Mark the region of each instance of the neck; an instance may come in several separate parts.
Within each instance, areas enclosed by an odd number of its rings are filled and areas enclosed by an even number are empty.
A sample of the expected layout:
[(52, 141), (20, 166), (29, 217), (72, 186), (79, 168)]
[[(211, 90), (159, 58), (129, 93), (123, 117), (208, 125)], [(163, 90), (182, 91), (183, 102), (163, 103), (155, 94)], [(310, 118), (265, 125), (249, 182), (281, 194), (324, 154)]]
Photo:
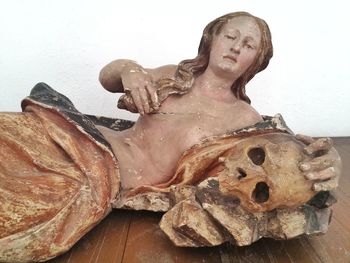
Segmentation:
[(223, 78), (222, 76), (218, 76), (212, 71), (207, 69), (204, 73), (197, 77), (195, 81), (194, 86), (200, 93), (210, 97), (217, 100), (231, 102), (237, 100), (237, 99), (232, 92), (231, 87), (235, 80), (227, 78)]

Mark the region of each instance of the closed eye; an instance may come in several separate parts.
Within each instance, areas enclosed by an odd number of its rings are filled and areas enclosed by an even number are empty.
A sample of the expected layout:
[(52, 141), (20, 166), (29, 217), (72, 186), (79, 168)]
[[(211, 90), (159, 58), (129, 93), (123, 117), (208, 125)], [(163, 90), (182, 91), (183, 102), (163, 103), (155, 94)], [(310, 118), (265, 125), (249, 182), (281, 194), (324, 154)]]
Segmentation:
[(249, 49), (256, 49), (256, 45), (254, 40), (250, 37), (247, 37), (244, 41), (244, 43), (243, 41), (245, 47)]
[(235, 40), (238, 38), (235, 36), (225, 35), (226, 38), (231, 40)]
[(249, 49), (255, 49), (255, 46), (249, 43), (245, 42), (244, 45), (246, 47)]

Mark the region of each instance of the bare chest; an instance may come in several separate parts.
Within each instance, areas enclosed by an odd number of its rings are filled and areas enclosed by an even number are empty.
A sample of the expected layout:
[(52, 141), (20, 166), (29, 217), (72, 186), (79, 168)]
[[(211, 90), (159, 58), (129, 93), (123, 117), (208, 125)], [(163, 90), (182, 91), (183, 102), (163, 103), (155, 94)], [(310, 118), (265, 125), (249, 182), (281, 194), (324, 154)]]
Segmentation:
[[(120, 163), (120, 167), (124, 186), (133, 186), (141, 184), (163, 182), (173, 174), (177, 162), (185, 150), (198, 143), (203, 139), (210, 136), (223, 134), (223, 133), (250, 125), (246, 118), (249, 114), (249, 108), (245, 107), (245, 104), (238, 103), (234, 104), (220, 103), (214, 103), (209, 100), (182, 96), (167, 99), (158, 112), (140, 117), (133, 128), (117, 134), (111, 140)], [(137, 172), (137, 176), (129, 172), (130, 169)], [(142, 161), (134, 163), (136, 159)], [(139, 180), (136, 178), (143, 178)]]
[(251, 113), (244, 102), (231, 103), (225, 103), (215, 102), (207, 98), (195, 98), (190, 96), (171, 97), (165, 101), (158, 113), (146, 117), (142, 125), (151, 138), (162, 138), (162, 141), (178, 147), (180, 151), (185, 150), (205, 138), (215, 135), (219, 135), (229, 131), (241, 128), (251, 124), (247, 121), (248, 117)]

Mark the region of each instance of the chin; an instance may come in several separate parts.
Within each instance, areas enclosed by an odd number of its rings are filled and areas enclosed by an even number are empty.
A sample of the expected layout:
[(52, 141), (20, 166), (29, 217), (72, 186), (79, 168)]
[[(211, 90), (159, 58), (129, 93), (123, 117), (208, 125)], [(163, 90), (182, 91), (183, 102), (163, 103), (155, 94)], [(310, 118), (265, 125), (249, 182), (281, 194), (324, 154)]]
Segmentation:
[(218, 74), (220, 71), (220, 75), (223, 75), (232, 77), (233, 73), (234, 75), (236, 71), (236, 65), (229, 64), (225, 63), (225, 64), (219, 66), (218, 71), (217, 70)]
[(226, 71), (230, 71), (232, 72), (237, 66), (237, 62), (229, 61), (224, 61), (220, 63), (219, 62), (218, 67), (221, 68), (221, 69)]

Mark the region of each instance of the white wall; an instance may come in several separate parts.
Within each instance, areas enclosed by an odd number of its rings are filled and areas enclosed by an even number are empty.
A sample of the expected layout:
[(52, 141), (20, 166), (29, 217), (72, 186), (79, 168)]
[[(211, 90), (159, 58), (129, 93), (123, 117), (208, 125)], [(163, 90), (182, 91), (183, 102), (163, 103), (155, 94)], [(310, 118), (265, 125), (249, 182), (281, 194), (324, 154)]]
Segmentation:
[(268, 68), (257, 76), (247, 87), (255, 108), (262, 114), (282, 113), (288, 124), (295, 132), (318, 136), (350, 136), (350, 109), (349, 52), (350, 44), (349, 31), (349, 9), (345, 1), (285, 1), (259, 0), (253, 1), (241, 0), (191, 1), (187, 0), (165, 1), (142, 1), (130, 0), (126, 1), (42, 0), (21, 1), (17, 0), (0, 0), (0, 111), (19, 111), (20, 100), (27, 95), (35, 84), (42, 81), (68, 96), (80, 111), (92, 114), (133, 119), (137, 116), (116, 109), (117, 95), (104, 91), (98, 82), (98, 72), (105, 64), (117, 58), (128, 58), (136, 60), (146, 67), (155, 67), (160, 65), (177, 63), (183, 59), (195, 57), (201, 33), (205, 25), (215, 18), (228, 12), (245, 10), (266, 20), (272, 32), (274, 47), (274, 56)]

